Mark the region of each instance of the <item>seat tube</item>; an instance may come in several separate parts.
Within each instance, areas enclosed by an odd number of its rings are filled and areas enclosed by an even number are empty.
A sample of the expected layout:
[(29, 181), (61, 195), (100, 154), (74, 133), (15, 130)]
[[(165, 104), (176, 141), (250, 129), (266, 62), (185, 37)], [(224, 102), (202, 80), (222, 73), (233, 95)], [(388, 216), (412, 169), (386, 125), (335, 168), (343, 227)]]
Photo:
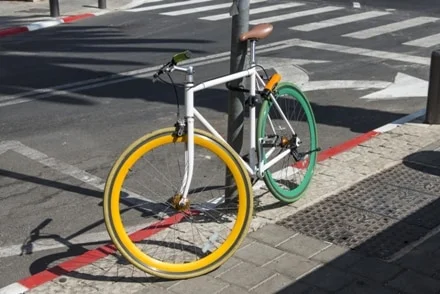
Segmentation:
[(183, 205), (186, 201), (189, 189), (192, 179), (193, 175), (194, 161), (194, 96), (193, 85), (194, 87), (193, 78), (193, 67), (190, 66), (186, 75), (185, 90), (185, 118), (187, 130), (187, 141), (185, 153), (186, 162), (185, 163), (185, 173), (183, 186), (184, 186), (183, 196), (181, 201)]
[(252, 39), (251, 43), (250, 54), (250, 66), (253, 71), (250, 77), (250, 96), (251, 102), (249, 105), (250, 127), (249, 150), (249, 163), (251, 168), (255, 173), (256, 167), (256, 105), (255, 107), (256, 99), (256, 70), (255, 65), (256, 65), (255, 61), (256, 49), (256, 41)]

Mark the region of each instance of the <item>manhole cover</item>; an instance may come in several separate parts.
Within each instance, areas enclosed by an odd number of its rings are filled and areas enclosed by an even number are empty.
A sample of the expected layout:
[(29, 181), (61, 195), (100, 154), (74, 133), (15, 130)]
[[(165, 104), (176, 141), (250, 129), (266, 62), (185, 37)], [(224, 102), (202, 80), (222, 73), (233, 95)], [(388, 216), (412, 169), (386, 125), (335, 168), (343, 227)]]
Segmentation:
[(380, 258), (387, 259), (411, 243), (419, 239), (440, 223), (440, 193), (435, 192), (440, 186), (440, 177), (434, 173), (430, 173), (422, 169), (415, 169), (401, 164), (362, 181), (350, 188), (340, 193), (301, 211), (279, 222), (279, 224), (313, 237), (340, 245), (356, 249), (368, 255)]

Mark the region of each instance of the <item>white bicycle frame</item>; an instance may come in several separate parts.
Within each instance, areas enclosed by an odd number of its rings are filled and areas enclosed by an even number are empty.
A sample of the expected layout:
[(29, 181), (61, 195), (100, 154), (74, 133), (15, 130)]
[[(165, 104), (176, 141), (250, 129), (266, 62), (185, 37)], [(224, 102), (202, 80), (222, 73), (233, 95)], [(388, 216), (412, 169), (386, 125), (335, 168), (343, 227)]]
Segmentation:
[[(255, 64), (255, 41), (251, 41), (251, 64), (249, 69), (239, 72), (210, 80), (204, 82), (195, 86), (193, 82), (193, 69), (191, 66), (187, 67), (182, 67), (174, 66), (174, 70), (185, 72), (187, 76), (185, 84), (185, 115), (187, 139), (187, 143), (185, 153), (185, 172), (183, 182), (179, 192), (182, 196), (180, 203), (183, 204), (187, 201), (187, 197), (193, 174), (194, 162), (194, 118), (196, 117), (214, 136), (227, 143), (221, 135), (216, 130), (194, 107), (194, 93), (209, 88), (235, 80), (247, 77), (250, 78), (250, 97), (255, 97), (257, 90), (261, 91), (264, 87), (265, 83), (258, 73)], [(250, 175), (261, 178), (264, 171), (272, 166), (287, 155), (292, 151), (288, 148), (272, 159), (265, 163), (263, 158), (260, 157), (257, 165), (256, 138), (256, 106), (251, 104), (249, 107), (250, 127), (249, 142), (249, 164), (242, 159), (243, 163)], [(294, 136), (294, 131), (276, 100), (271, 93), (269, 97)], [(268, 157), (275, 149), (274, 147), (267, 152)], [(269, 122), (274, 132), (275, 130), (273, 125), (269, 117)]]

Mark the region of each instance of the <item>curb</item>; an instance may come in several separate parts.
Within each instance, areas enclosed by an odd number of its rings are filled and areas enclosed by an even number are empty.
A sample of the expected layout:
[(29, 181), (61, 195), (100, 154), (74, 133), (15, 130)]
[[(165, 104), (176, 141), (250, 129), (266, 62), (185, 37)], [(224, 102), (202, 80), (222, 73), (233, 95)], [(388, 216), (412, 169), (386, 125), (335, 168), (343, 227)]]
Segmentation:
[[(78, 256), (72, 258), (58, 265), (18, 281), (2, 288), (0, 288), (0, 294), (17, 294), (24, 293), (30, 290), (53, 280), (60, 276), (61, 276), (97, 261), (117, 251), (113, 244), (107, 244), (94, 249), (90, 250)], [(425, 115), (426, 109), (422, 109), (418, 111), (401, 118), (383, 126), (368, 132), (335, 146), (321, 152), (318, 156), (318, 162), (324, 161), (336, 155), (347, 151), (379, 135), (390, 131), (406, 123), (421, 117)], [(154, 234), (154, 232), (144, 232), (147, 230), (143, 229), (133, 234), (140, 234), (144, 235)]]
[(26, 32), (33, 31), (50, 27), (56, 26), (60, 24), (73, 22), (87, 18), (104, 14), (110, 11), (103, 11), (105, 12), (91, 13), (87, 13), (63, 17), (49, 20), (32, 23), (28, 25), (19, 27), (13, 27), (4, 29), (0, 29), (0, 38)]

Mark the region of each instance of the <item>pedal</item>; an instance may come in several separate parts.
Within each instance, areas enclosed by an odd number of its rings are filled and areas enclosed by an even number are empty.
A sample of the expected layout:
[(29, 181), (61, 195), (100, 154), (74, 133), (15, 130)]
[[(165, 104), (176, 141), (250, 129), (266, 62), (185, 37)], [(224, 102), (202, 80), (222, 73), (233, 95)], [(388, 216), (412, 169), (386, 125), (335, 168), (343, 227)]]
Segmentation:
[(261, 140), (261, 143), (262, 147), (273, 147), (277, 145), (277, 140), (278, 142), (279, 136), (277, 135), (269, 135), (271, 136), (267, 136)]

